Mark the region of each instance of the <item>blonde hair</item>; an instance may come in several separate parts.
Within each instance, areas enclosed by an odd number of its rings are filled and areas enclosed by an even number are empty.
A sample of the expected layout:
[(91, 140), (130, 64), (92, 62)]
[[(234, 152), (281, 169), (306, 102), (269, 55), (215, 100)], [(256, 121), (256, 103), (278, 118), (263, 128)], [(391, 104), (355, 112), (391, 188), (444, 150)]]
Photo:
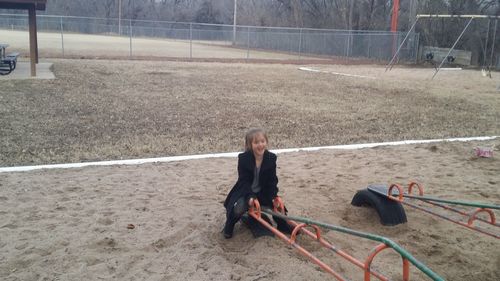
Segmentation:
[(262, 134), (264, 137), (267, 143), (268, 143), (268, 138), (266, 133), (263, 129), (259, 128), (253, 128), (255, 129), (251, 129), (246, 133), (245, 138), (245, 151), (252, 151), (252, 143), (255, 138), (258, 134)]

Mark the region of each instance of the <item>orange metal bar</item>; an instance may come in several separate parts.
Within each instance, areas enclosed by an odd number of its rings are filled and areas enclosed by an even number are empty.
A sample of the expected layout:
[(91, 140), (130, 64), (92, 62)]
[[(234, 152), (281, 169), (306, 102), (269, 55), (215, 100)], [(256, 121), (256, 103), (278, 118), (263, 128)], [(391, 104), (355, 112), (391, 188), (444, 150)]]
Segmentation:
[(391, 31), (393, 34), (393, 40), (392, 53), (395, 57), (395, 55), (397, 51), (397, 45), (398, 45), (397, 41), (398, 37), (396, 32), (397, 32), (398, 25), (398, 21), (400, 1), (398, 0), (394, 0), (393, 7), (393, 9), (391, 21)]
[(364, 264), (364, 272), (365, 270), (364, 279), (365, 281), (369, 281), (371, 276), (370, 273), (370, 269), (372, 261), (376, 254), (384, 249), (388, 248), (388, 246), (382, 243), (375, 247), (375, 248), (370, 254)]
[(399, 11), (400, 1), (398, 0), (394, 0), (392, 16), (391, 21), (391, 32), (397, 32), (398, 21)]
[(408, 281), (410, 280), (409, 275), (410, 275), (410, 271), (409, 268), (410, 264), (408, 260), (409, 259), (403, 258), (403, 281)]
[[(374, 258), (378, 253), (385, 249), (390, 248), (390, 247), (383, 243), (380, 244), (374, 248), (366, 260), (364, 264), (364, 268), (365, 272), (364, 277), (364, 281), (370, 281), (371, 277), (371, 265)], [(407, 259), (403, 258), (403, 280), (405, 281), (409, 281), (409, 262)]]
[(272, 226), (266, 221), (261, 217), (260, 206), (258, 200), (251, 198), (249, 202), (249, 212), (248, 210), (249, 215), (253, 217), (277, 236), (294, 247), (302, 254), (307, 257), (313, 262), (322, 268), (322, 269), (331, 274), (338, 280), (342, 281), (347, 280), (336, 272), (330, 267), (317, 258), (305, 249), (298, 245), (294, 240), (290, 239), (284, 234)]
[[(461, 210), (454, 208), (450, 206), (445, 205), (438, 203), (435, 202), (422, 200), (424, 202), (435, 206), (440, 207), (446, 210), (447, 210), (460, 214), (460, 215), (470, 217), (470, 214), (467, 213)], [(489, 224), (493, 226), (500, 227), (500, 224), (497, 224), (496, 221), (493, 223), (484, 219), (476, 217), (475, 219), (485, 223)]]
[(468, 221), (468, 225), (471, 226), (472, 226), (474, 220), (476, 220), (476, 215), (481, 212), (485, 212), (489, 214), (490, 218), (490, 224), (496, 225), (495, 224), (496, 222), (495, 215), (492, 210), (483, 208), (478, 208), (471, 214), (469, 219)]
[[(334, 252), (359, 268), (364, 269), (364, 263), (353, 257), (342, 250), (337, 248), (332, 244), (327, 241), (320, 236), (319, 227), (318, 229), (316, 225), (316, 234), (315, 234), (301, 226), (306, 224), (299, 224), (294, 221), (288, 220), (286, 221), (295, 228), (292, 233), (292, 237), (300, 231), (305, 234), (312, 238), (317, 240), (320, 244)], [(274, 211), (280, 213), (285, 214), (283, 201), (280, 197), (276, 197), (273, 201)], [(372, 270), (369, 273), (378, 278), (380, 281), (388, 281), (389, 278), (376, 271)]]
[[(500, 225), (496, 224), (495, 215), (493, 211), (491, 209), (487, 208), (478, 208), (477, 210), (483, 209), (490, 214), (490, 221), (481, 218), (477, 218), (475, 215), (473, 219), (472, 215), (461, 210), (454, 208), (450, 206), (427, 200), (418, 198), (419, 197), (414, 197), (408, 196), (408, 198), (412, 199), (421, 200), (421, 201), (444, 209), (447, 210), (457, 213), (461, 215), (469, 217), (472, 221), (477, 220), (498, 227), (500, 227)], [(405, 197), (412, 194), (412, 189), (415, 185), (419, 190), (419, 196), (423, 196), (424, 194), (423, 186), (420, 184), (416, 182), (410, 182), (408, 188), (408, 194), (402, 196)]]
[[(393, 184), (389, 187), (387, 196), (391, 199), (399, 202), (403, 202), (403, 191), (402, 187), (398, 184)], [(392, 189), (396, 187), (398, 189), (399, 193), (397, 199), (395, 198), (397, 197), (392, 196)]]
[[(428, 213), (439, 217), (444, 219), (477, 231), (484, 234), (500, 239), (500, 236), (483, 229), (474, 226), (473, 223), (476, 219), (477, 220), (484, 222), (497, 227), (496, 220), (494, 212), (490, 209), (486, 208), (478, 208), (470, 215), (462, 211), (456, 209), (449, 206), (429, 201), (427, 201), (424, 199), (419, 200), (429, 204), (443, 208), (460, 214), (464, 216), (468, 216), (468, 220), (467, 224), (438, 213), (408, 202), (404, 200), (403, 190), (400, 185), (396, 184), (392, 184), (389, 189), (387, 194), (388, 198), (399, 202)], [(408, 188), (408, 194), (410, 195), (412, 193), (412, 189), (415, 185), (419, 190), (419, 196), (423, 196), (424, 191), (422, 186), (418, 183), (414, 182), (410, 182)], [(491, 221), (487, 221), (481, 218), (477, 218), (477, 213), (485, 212), (489, 214), (490, 220)], [(392, 189), (397, 187), (399, 194), (397, 198), (392, 195)], [(410, 198), (419, 199), (416, 197), (408, 197)]]
[(410, 182), (408, 188), (408, 194), (411, 194), (412, 193), (412, 189), (414, 185), (415, 186), (418, 188), (419, 192), (419, 196), (423, 196), (424, 195), (423, 186), (422, 187), (419, 183), (415, 182)]
[(491, 236), (495, 238), (500, 239), (500, 235), (495, 234), (487, 231), (483, 229), (455, 220), (427, 209), (419, 206), (415, 204), (410, 203), (406, 201), (402, 201), (401, 203), (408, 205), (414, 208), (428, 213), (439, 217), (449, 221), (460, 225), (471, 229), (487, 235)]

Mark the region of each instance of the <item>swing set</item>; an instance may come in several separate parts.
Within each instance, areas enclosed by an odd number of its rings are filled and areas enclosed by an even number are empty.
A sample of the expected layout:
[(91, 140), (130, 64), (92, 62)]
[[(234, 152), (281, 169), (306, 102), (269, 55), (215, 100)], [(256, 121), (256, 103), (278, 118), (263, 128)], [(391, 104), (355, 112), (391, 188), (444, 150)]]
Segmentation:
[[(402, 48), (412, 32), (415, 28), (420, 19), (428, 18), (432, 20), (438, 18), (444, 19), (455, 18), (461, 18), (468, 19), (467, 23), (458, 37), (452, 46), (449, 50), (447, 54), (442, 60), (438, 67), (436, 67), (432, 79), (437, 75), (442, 68), (445, 62), (450, 59), (450, 55), (471, 24), (473, 20), (488, 19), (488, 26), (486, 38), (486, 42), (483, 49), (483, 71), (486, 64), (487, 50), (488, 41), (490, 36), (489, 34), (490, 32), (491, 21), (494, 20), (494, 24), (493, 39), (490, 54), (489, 64), (487, 68), (490, 71), (493, 64), (493, 58), (495, 49), (497, 28), (498, 26), (498, 19), (500, 19), (500, 16), (478, 15), (435, 15), (427, 14), (425, 15), (421, 14), (416, 16), (416, 19), (402, 42), (400, 44), (389, 63), (386, 67), (386, 72), (392, 69), (397, 60), (399, 54)], [(491, 72), (490, 75), (491, 78)]]

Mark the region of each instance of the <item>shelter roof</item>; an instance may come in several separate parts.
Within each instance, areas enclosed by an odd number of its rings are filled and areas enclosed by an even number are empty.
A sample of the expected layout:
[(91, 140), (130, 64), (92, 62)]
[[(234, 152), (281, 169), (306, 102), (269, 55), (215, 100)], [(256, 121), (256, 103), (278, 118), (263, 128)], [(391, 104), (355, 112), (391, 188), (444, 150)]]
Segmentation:
[(34, 5), (36, 10), (45, 10), (46, 6), (47, 0), (0, 0), (0, 8), (3, 9), (28, 9)]

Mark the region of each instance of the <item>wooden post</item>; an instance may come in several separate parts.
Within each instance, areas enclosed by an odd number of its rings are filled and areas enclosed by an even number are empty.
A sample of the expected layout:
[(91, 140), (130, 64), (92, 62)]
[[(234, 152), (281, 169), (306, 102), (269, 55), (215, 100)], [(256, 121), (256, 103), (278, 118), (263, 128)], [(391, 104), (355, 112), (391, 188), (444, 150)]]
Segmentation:
[(36, 63), (38, 63), (37, 49), (36, 26), (36, 16), (35, 5), (31, 5), (28, 10), (29, 14), (29, 22), (30, 44), (30, 56), (31, 72), (31, 76), (34, 77), (36, 76)]

